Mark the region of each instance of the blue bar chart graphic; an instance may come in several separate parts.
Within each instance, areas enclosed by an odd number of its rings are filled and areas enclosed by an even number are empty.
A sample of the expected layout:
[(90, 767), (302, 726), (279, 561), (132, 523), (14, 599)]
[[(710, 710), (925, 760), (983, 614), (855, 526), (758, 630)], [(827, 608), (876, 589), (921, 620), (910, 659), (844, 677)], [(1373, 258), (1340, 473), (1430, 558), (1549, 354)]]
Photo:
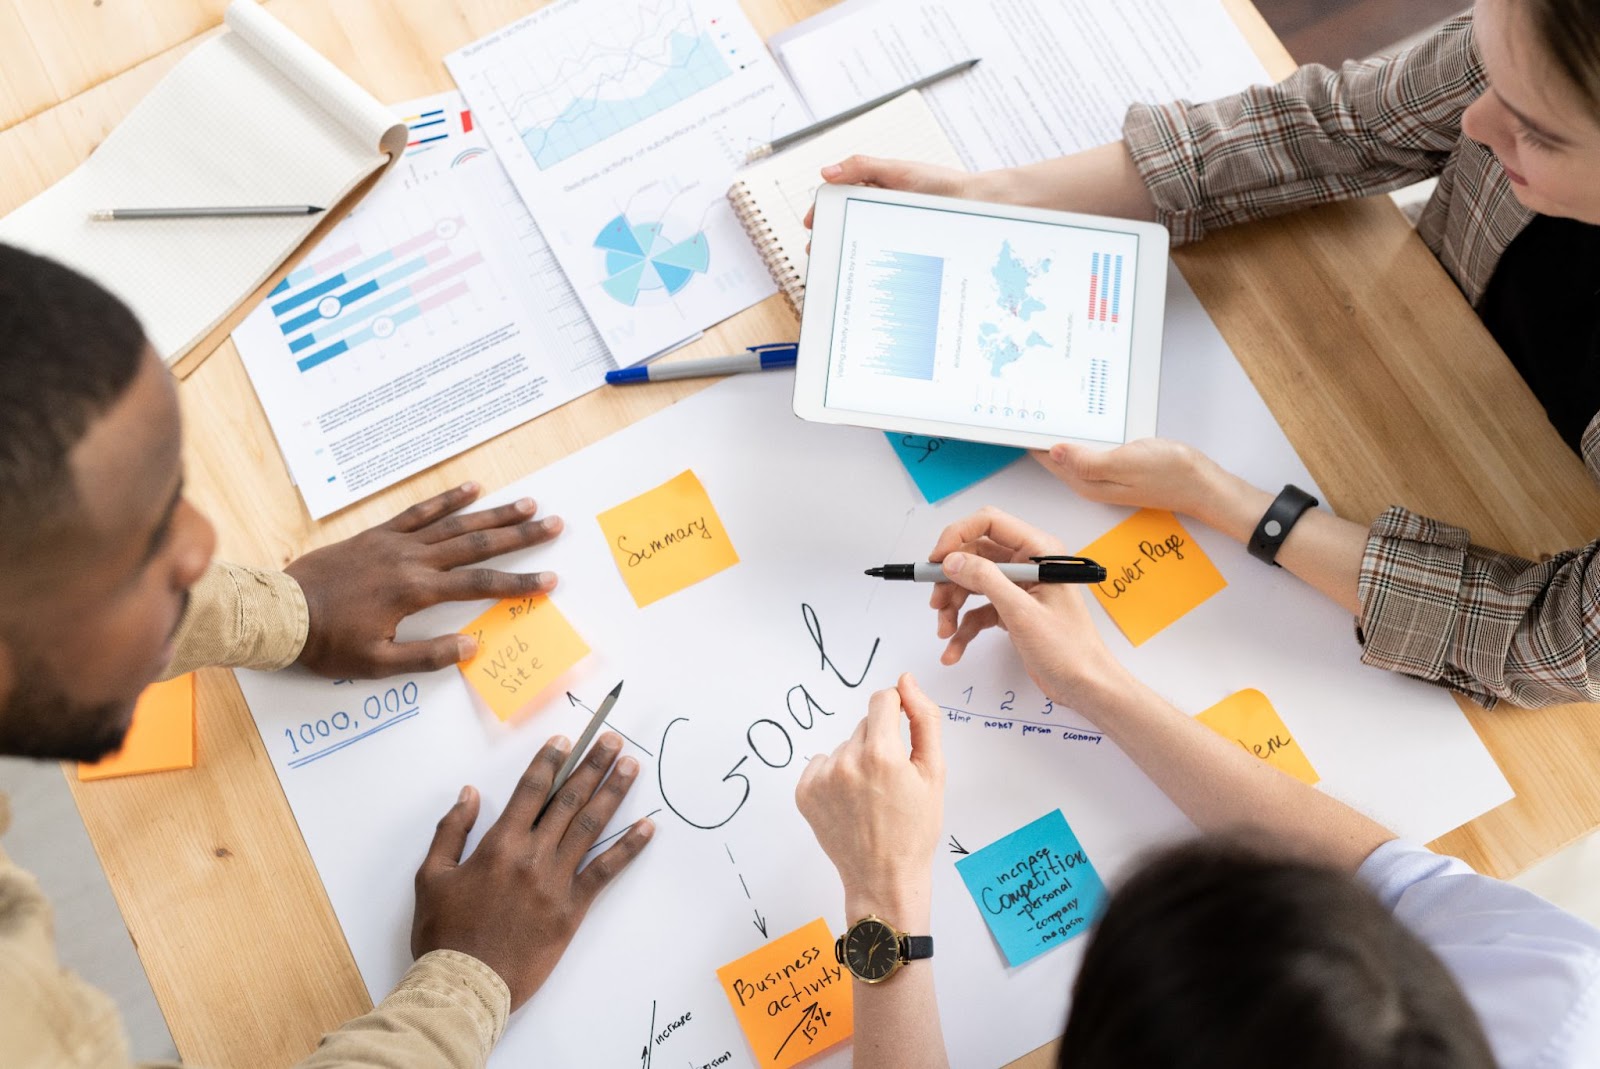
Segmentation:
[(470, 293), (469, 272), (483, 264), (482, 254), (470, 245), (461, 218), (445, 218), (423, 232), (371, 254), (354, 243), (290, 273), (268, 296), (269, 307), (291, 353), (300, 354), (295, 361), (299, 372), (306, 373), (366, 343), (392, 337), (399, 328)]
[(1089, 321), (1115, 324), (1120, 321), (1120, 290), (1124, 256), (1120, 254), (1102, 253), (1092, 253), (1089, 292)]
[(943, 257), (886, 250), (864, 264), (863, 281), (866, 308), (870, 316), (871, 353), (862, 364), (878, 372), (900, 378), (930, 381), (934, 379), (939, 316), (944, 268)]

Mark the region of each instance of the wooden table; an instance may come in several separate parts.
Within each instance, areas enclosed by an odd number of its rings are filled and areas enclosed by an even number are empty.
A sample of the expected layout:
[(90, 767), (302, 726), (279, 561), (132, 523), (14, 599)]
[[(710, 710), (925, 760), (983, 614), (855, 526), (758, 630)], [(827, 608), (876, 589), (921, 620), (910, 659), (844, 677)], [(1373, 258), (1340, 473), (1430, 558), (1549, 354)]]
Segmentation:
[[(1600, 495), (1444, 272), (1386, 199), (1376, 198), (1231, 230), (1177, 255), (1179, 264), (1337, 511), (1363, 522), (1396, 501), (1467, 526), (1481, 543), (1533, 556), (1584, 543), (1600, 530)], [(370, 1007), (367, 995), (238, 688), (226, 671), (208, 671), (199, 679), (199, 765), (189, 772), (71, 786), (176, 1042), (190, 1064), (222, 1066), (285, 1066), (305, 1054), (320, 1034)], [(425, 496), (471, 478), (496, 488), (689, 394), (699, 383), (591, 394), (317, 525), (306, 517), (231, 341), (182, 384), (190, 493), (217, 522), (224, 557), (278, 567), (307, 549), (351, 535)], [(184, 52), (219, 23), (224, 0), (93, 0), (93, 6), (42, 0), (0, 0), (0, 214), (10, 210), (68, 172)], [(1517, 791), (1516, 799), (1435, 843), (1489, 873), (1510, 875), (1600, 825), (1600, 718), (1588, 706), (1488, 713), (1462, 705)], [(269, 0), (269, 9), (384, 101), (410, 98), (451, 87), (440, 56), (538, 6), (530, 0)], [(711, 331), (691, 352), (727, 351), (794, 332), (794, 320), (776, 297)], [(1293, 63), (1247, 0), (1226, 0), (1270, 71), (1282, 77)], [(744, 0), (764, 36), (828, 6), (826, 0)], [(1016, 1065), (1050, 1065), (1046, 1047)]]

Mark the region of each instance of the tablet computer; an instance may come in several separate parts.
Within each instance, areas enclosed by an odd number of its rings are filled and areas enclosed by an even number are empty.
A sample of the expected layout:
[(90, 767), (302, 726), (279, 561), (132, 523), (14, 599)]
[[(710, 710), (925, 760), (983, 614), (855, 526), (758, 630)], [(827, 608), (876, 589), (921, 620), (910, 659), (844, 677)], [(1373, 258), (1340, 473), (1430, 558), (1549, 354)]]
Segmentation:
[(861, 187), (825, 186), (818, 191), (799, 345), (793, 408), (802, 419), (1041, 449), (1063, 439), (1108, 446), (1155, 434), (1169, 235), (1161, 225)]

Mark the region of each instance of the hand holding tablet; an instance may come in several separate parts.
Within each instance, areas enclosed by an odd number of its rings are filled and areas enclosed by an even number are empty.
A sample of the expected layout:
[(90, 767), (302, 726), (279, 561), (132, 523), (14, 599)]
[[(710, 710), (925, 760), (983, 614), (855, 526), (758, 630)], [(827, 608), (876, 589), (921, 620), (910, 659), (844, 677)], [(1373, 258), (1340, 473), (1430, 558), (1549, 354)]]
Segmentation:
[(1155, 224), (861, 187), (825, 186), (818, 191), (794, 396), (795, 414), (809, 420), (1041, 449), (1064, 439), (1109, 447), (1155, 433), (1169, 234)]

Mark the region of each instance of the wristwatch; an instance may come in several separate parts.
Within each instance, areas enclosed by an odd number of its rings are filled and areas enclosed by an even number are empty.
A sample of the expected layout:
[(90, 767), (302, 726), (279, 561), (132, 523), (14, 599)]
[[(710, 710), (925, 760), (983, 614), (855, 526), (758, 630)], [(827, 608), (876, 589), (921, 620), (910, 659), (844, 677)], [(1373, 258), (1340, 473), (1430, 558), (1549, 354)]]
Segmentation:
[(931, 936), (913, 936), (898, 931), (881, 918), (871, 915), (854, 923), (835, 943), (835, 960), (845, 966), (856, 979), (869, 984), (881, 983), (893, 975), (908, 961), (931, 958), (933, 954), (933, 940)]

